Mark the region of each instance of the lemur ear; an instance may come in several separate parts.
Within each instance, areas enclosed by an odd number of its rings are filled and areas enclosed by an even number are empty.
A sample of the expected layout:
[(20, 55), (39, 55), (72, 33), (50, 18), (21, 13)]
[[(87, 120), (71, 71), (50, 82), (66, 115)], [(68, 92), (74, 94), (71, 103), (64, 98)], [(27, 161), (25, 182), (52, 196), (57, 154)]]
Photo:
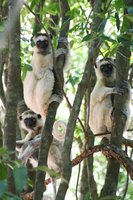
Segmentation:
[(50, 39), (52, 40), (53, 38), (52, 34), (49, 34)]
[(37, 116), (39, 120), (41, 117), (41, 115), (39, 114)]
[(96, 69), (97, 67), (96, 62), (94, 66)]
[(34, 38), (34, 34), (31, 38), (31, 46), (34, 47), (35, 45)]
[(22, 120), (22, 116), (19, 116), (19, 120)]
[(33, 40), (34, 34), (31, 38), (31, 42), (33, 42)]

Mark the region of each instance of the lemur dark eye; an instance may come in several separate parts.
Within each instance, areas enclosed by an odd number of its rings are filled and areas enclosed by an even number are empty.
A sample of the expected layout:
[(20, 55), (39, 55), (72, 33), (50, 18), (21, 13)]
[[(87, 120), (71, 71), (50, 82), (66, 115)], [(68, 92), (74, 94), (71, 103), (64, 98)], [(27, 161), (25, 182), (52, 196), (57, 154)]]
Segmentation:
[(48, 45), (48, 40), (44, 40), (44, 44), (47, 45)]
[(36, 42), (36, 45), (40, 45), (41, 43), (41, 41), (40, 40)]

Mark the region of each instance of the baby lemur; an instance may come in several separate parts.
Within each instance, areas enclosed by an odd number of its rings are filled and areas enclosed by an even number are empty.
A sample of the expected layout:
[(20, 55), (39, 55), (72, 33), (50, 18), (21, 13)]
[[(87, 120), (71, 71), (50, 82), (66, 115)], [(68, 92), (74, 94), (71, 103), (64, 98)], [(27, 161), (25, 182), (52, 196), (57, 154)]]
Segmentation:
[(43, 127), (43, 122), (42, 118), (40, 114), (37, 114), (30, 110), (27, 110), (23, 112), (19, 117), (19, 126), (21, 131), (21, 135), (22, 139), (21, 140), (17, 140), (16, 143), (19, 144), (23, 144), (28, 141), (32, 139), (37, 135), (40, 134)]
[[(16, 143), (19, 144), (23, 144), (28, 141), (34, 138), (36, 135), (41, 134), (44, 124), (43, 120), (40, 114), (37, 114), (30, 110), (27, 110), (23, 111), (19, 109), (18, 117), (20, 132), (21, 130), (21, 140), (17, 140)], [(66, 123), (64, 121), (60, 120), (56, 121), (55, 122), (53, 128), (53, 129), (52, 133), (54, 138), (59, 141), (62, 142), (63, 139), (63, 142), (65, 137), (66, 131)], [(20, 112), (22, 111), (22, 113)]]

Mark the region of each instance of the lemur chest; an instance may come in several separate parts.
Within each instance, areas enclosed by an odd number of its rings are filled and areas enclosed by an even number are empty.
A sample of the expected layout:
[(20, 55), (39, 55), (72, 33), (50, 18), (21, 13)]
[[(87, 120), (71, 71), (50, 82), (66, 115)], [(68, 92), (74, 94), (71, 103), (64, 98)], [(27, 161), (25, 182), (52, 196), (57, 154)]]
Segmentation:
[[(51, 97), (54, 85), (54, 75), (52, 70), (48, 69), (44, 72), (46, 73), (40, 73), (41, 77), (40, 80), (34, 70), (27, 73), (24, 83), (24, 98), (27, 105), (31, 110), (36, 111), (35, 109), (41, 106), (43, 106), (43, 104), (47, 103), (47, 102), (49, 99)], [(40, 98), (41, 96), (41, 100)]]
[(53, 66), (53, 59), (51, 54), (47, 54), (46, 56), (42, 56), (44, 55), (34, 53), (33, 57), (32, 58), (32, 62), (31, 62), (33, 70), (36, 70), (34, 71), (39, 70), (44, 70), (46, 68), (52, 68)]

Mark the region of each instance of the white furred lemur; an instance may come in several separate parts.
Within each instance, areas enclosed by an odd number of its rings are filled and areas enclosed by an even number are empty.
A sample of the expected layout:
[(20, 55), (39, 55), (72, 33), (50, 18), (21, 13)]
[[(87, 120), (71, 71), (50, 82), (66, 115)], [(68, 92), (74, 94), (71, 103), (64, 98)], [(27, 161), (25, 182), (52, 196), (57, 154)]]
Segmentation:
[[(36, 113), (40, 114), (43, 119), (46, 115), (49, 103), (53, 101), (56, 101), (60, 103), (62, 99), (61, 97), (55, 94), (53, 94), (53, 91), (55, 80), (53, 69), (53, 55), (51, 43), (50, 39), (52, 38), (45, 33), (38, 33), (37, 35), (33, 36), (32, 40), (34, 41), (35, 45), (33, 49), (32, 63), (32, 71), (28, 71), (25, 78), (24, 83), (24, 99), (27, 106)], [(63, 54), (66, 54), (66, 50), (61, 48), (55, 51), (55, 60), (59, 55)]]
[[(116, 76), (115, 60), (108, 58), (107, 60), (103, 59), (102, 59), (96, 63), (95, 67), (95, 71), (97, 79), (95, 86), (91, 94), (90, 99), (90, 110), (89, 121), (89, 125), (94, 135), (102, 135), (102, 137), (105, 137), (104, 133), (106, 134), (111, 133), (112, 129), (112, 116), (113, 108), (112, 95), (122, 95), (124, 92), (124, 87), (127, 87), (127, 85), (119, 88), (115, 86)], [(127, 100), (125, 107), (125, 112), (128, 119), (129, 117), (130, 110), (129, 107), (130, 96)]]

